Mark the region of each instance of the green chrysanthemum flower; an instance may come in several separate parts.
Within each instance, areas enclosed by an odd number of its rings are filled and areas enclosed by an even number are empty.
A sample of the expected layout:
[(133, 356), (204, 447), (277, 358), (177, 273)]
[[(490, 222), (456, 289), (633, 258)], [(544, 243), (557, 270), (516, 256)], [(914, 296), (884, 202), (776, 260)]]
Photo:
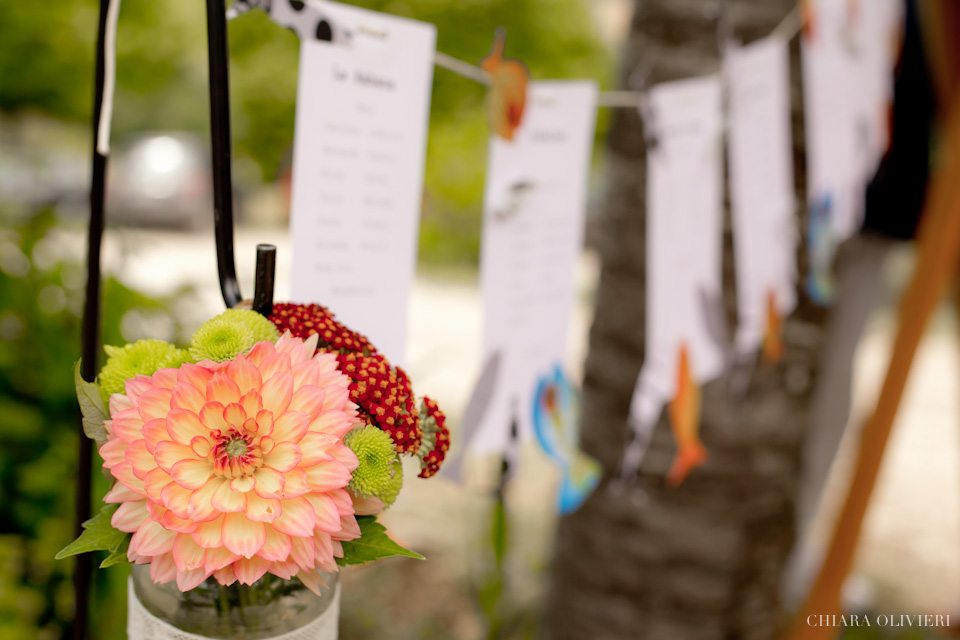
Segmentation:
[(345, 437), (344, 442), (357, 456), (359, 465), (353, 472), (348, 488), (358, 494), (380, 498), (387, 505), (394, 503), (402, 485), (402, 468), (391, 437), (385, 432), (370, 424), (352, 431)]
[(251, 310), (230, 309), (201, 325), (191, 340), (191, 353), (196, 361), (208, 359), (220, 362), (231, 360), (241, 353), (247, 352), (258, 342), (267, 340), (275, 341), (279, 336), (275, 326), (263, 316)]
[(106, 402), (112, 393), (123, 393), (125, 389), (125, 381), (137, 375), (151, 375), (161, 368), (178, 367), (191, 359), (189, 352), (159, 340), (140, 340), (122, 347), (104, 346), (108, 359), (98, 376), (98, 383)]

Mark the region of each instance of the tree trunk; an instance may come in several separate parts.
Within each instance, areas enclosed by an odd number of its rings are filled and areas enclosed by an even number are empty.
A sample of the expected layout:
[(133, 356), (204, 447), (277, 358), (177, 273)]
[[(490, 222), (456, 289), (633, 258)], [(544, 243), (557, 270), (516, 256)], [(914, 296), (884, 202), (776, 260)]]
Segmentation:
[[(726, 377), (704, 385), (701, 434), (710, 456), (706, 465), (695, 470), (677, 490), (662, 483), (676, 449), (665, 416), (660, 421), (640, 472), (650, 500), (642, 507), (609, 486), (626, 442), (629, 404), (644, 355), (645, 147), (641, 121), (631, 109), (616, 111), (609, 139), (607, 199), (593, 235), (603, 262), (583, 386), (583, 448), (604, 463), (605, 481), (579, 511), (560, 521), (546, 629), (550, 640), (773, 638), (781, 620), (778, 603), (781, 570), (794, 538), (794, 499), (797, 491), (801, 440), (823, 332), (823, 315), (801, 292), (798, 308), (784, 324), (785, 355), (778, 365), (759, 363), (752, 377), (746, 402), (737, 408), (728, 399)], [(717, 0), (638, 0), (621, 76), (623, 84), (642, 59), (654, 57), (651, 83), (711, 73), (718, 69)], [(735, 32), (744, 43), (767, 35), (796, 4), (790, 0), (727, 0)], [(804, 165), (797, 40), (791, 50), (795, 174), (798, 203), (803, 203)], [(724, 299), (732, 327), (735, 313), (734, 267), (728, 214), (724, 226)], [(798, 251), (801, 275), (805, 273), (805, 247)], [(798, 218), (798, 235), (802, 228), (803, 213)]]

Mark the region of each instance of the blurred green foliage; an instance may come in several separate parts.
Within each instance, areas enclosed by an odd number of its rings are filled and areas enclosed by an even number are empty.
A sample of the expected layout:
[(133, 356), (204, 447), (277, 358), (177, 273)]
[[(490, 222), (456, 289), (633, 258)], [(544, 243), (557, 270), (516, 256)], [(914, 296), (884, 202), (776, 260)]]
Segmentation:
[[(205, 8), (201, 0), (125, 0), (121, 7), (118, 41), (117, 92), (114, 125), (116, 140), (136, 131), (158, 130), (206, 131), (208, 119)], [(586, 0), (360, 0), (356, 5), (434, 23), (438, 28), (438, 50), (474, 63), (488, 53), (496, 26), (507, 28), (507, 56), (523, 59), (535, 79), (593, 78), (606, 85), (612, 76), (612, 59), (596, 35)], [(0, 115), (33, 111), (81, 123), (89, 119), (97, 9), (96, 0), (47, 0), (42, 3), (0, 0)], [(479, 253), (479, 221), (486, 160), (487, 130), (482, 111), (484, 87), (437, 67), (434, 77), (420, 253), (427, 261), (476, 263)], [(271, 181), (289, 160), (292, 142), (298, 63), (298, 42), (294, 34), (273, 24), (263, 12), (255, 11), (230, 22), (233, 135), (238, 162), (237, 180)], [(259, 171), (242, 171), (245, 164)]]
[[(0, 608), (0, 638), (7, 640), (30, 640), (61, 637), (72, 619), (72, 560), (53, 561), (54, 554), (73, 539), (73, 509), (79, 417), (73, 385), (72, 363), (79, 359), (79, 330), (85, 275), (81, 261), (62, 258), (67, 252), (61, 232), (54, 232), (52, 212), (44, 212), (15, 228), (4, 224), (0, 232), (0, 384)], [(154, 301), (110, 279), (104, 283), (103, 332), (107, 344), (117, 344), (141, 337), (134, 318), (166, 318), (167, 325), (180, 330), (168, 310), (172, 301)], [(97, 639), (124, 638), (126, 566), (96, 571), (94, 605), (97, 611)], [(102, 475), (95, 474), (94, 500), (97, 504), (108, 488)]]

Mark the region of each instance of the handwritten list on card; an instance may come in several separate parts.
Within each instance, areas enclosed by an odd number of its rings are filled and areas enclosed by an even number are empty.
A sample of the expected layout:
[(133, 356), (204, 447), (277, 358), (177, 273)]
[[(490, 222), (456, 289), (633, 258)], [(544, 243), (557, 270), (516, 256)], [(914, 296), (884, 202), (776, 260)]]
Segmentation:
[(322, 6), (333, 22), (351, 34), (347, 43), (304, 40), (301, 48), (293, 171), (291, 226), (293, 253), (292, 299), (298, 302), (315, 302), (329, 308), (343, 323), (368, 336), (393, 363), (403, 363), (407, 329), (407, 300), (415, 266), (436, 32), (432, 25), (325, 1)]
[(575, 265), (582, 249), (589, 165), (594, 136), (597, 87), (591, 82), (535, 82), (529, 86), (525, 117), (512, 142), (492, 137), (484, 201), (481, 272), (484, 306), (484, 360), (499, 352), (501, 360), (494, 392), (472, 446), (482, 452), (504, 448), (512, 418), (517, 420), (520, 434), (531, 433), (531, 402), (538, 376), (546, 375), (565, 360), (568, 321), (574, 301)]

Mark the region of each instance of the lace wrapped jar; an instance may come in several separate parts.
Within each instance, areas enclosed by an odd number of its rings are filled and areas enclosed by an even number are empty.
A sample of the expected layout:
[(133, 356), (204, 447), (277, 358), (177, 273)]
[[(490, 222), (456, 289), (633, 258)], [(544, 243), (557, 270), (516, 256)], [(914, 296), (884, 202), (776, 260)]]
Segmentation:
[(225, 588), (212, 577), (190, 591), (181, 592), (175, 582), (156, 584), (151, 580), (148, 565), (133, 565), (128, 593), (128, 640), (195, 640), (207, 638), (228, 638), (236, 640), (336, 640), (338, 635), (339, 595), (338, 574), (320, 573), (325, 585), (319, 597), (308, 589), (298, 580), (284, 580), (268, 574), (249, 587), (237, 583)]

